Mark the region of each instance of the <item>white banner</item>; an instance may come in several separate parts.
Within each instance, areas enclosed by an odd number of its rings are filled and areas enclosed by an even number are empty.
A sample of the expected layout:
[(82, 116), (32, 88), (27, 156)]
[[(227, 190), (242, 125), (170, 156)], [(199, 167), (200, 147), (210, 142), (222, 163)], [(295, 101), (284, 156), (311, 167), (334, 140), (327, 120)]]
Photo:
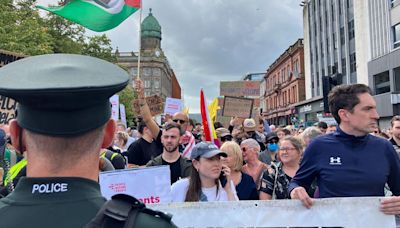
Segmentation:
[(120, 107), (120, 111), (121, 121), (125, 126), (126, 127), (127, 127), (127, 123), (126, 116), (125, 108), (124, 104), (120, 104), (119, 107)]
[(111, 118), (115, 120), (116, 121), (120, 120), (119, 119), (119, 95), (114, 95), (109, 99), (112, 106), (112, 109)]
[(182, 100), (178, 99), (172, 98), (167, 97), (166, 100), (164, 112), (164, 114), (168, 114), (172, 115), (178, 112), (182, 111), (183, 107), (183, 105)]
[(171, 202), (170, 189), (170, 170), (169, 166), (159, 166), (155, 167), (152, 167), (136, 169), (120, 170), (100, 173), (99, 182), (102, 194), (105, 198), (109, 199), (116, 194), (127, 194), (133, 196), (146, 204), (163, 203)]
[(296, 227), (309, 228), (330, 228), (334, 227), (353, 228), (395, 228), (395, 217), (386, 215), (379, 211), (380, 198), (376, 197), (366, 197), (362, 198), (335, 198), (317, 199), (311, 209), (307, 209), (297, 200), (248, 201), (230, 202), (214, 202), (178, 203), (151, 205), (149, 207), (169, 213), (173, 215), (172, 220), (178, 227), (252, 227), (275, 228), (291, 228)]

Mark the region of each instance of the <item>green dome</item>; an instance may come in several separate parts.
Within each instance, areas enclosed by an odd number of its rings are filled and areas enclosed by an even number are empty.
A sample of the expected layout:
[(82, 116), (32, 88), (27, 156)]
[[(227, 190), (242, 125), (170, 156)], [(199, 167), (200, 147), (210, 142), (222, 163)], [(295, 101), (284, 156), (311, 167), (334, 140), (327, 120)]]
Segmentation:
[(156, 18), (152, 15), (151, 8), (149, 14), (145, 19), (144, 19), (141, 25), (142, 32), (141, 35), (142, 39), (144, 37), (153, 37), (161, 39), (161, 27), (159, 23)]

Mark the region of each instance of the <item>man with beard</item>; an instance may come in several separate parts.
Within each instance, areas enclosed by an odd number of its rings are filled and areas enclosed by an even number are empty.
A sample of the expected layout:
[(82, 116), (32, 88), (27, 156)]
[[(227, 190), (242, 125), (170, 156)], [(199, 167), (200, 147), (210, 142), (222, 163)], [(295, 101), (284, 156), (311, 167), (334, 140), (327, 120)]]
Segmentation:
[[(371, 90), (368, 86), (361, 84), (354, 84), (350, 85), (341, 85), (334, 88), (329, 94), (329, 108), (333, 116), (339, 125), (336, 132), (315, 138), (306, 149), (299, 169), (289, 185), (288, 191), (292, 199), (299, 199), (308, 208), (312, 206), (313, 202), (306, 191), (314, 180), (317, 179), (320, 198), (341, 197), (384, 196), (384, 189), (386, 182), (394, 196), (383, 199), (380, 204), (380, 212), (391, 215), (400, 214), (400, 167), (400, 161), (391, 143), (384, 139), (369, 134), (376, 128), (379, 117)], [(371, 167), (380, 167), (375, 169)]]
[(180, 137), (182, 136), (182, 132), (179, 124), (171, 122), (166, 123), (162, 132), (161, 140), (163, 147), (163, 153), (153, 159), (146, 164), (149, 166), (170, 165), (171, 175), (171, 184), (172, 184), (181, 178), (188, 177), (190, 174), (191, 162), (179, 153), (179, 149)]

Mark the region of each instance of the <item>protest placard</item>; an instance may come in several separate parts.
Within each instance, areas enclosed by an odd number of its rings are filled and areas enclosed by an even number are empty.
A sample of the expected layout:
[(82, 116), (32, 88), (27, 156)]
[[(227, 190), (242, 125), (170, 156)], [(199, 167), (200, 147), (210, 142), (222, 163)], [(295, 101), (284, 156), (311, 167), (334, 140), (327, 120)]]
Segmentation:
[(119, 120), (119, 95), (114, 95), (109, 99), (112, 106), (112, 109), (111, 118), (117, 121)]
[(227, 128), (228, 130), (230, 122), (231, 118), (232, 117), (224, 116), (217, 115), (216, 121), (221, 123), (224, 127), (225, 128)]
[(164, 114), (174, 115), (174, 114), (183, 110), (183, 104), (181, 99), (169, 98), (170, 97), (166, 98), (165, 108), (164, 110)]
[(254, 99), (225, 96), (224, 103), (223, 111), (222, 112), (222, 116), (239, 117), (246, 118), (250, 118), (252, 113)]
[(258, 81), (221, 81), (220, 84), (220, 95), (223, 96), (232, 96), (236, 97), (245, 96), (260, 96), (260, 82)]
[(146, 204), (163, 203), (167, 203), (171, 201), (170, 190), (170, 170), (169, 166), (159, 166), (153, 167), (135, 169), (119, 170), (99, 173), (99, 182), (102, 194), (105, 198), (109, 199), (116, 194), (127, 194), (133, 196)]
[[(153, 95), (145, 98), (150, 110), (152, 116), (155, 116), (163, 113), (163, 101), (161, 97), (157, 95)], [(133, 106), (135, 115), (140, 115), (140, 111), (139, 100), (137, 99), (136, 98), (133, 102)]]
[(160, 210), (172, 214), (172, 221), (179, 227), (252, 227), (275, 228), (292, 228), (296, 227), (311, 228), (369, 228), (386, 227), (395, 228), (395, 216), (386, 215), (379, 211), (380, 198), (376, 197), (365, 197), (363, 198), (337, 198), (315, 199), (314, 204), (310, 209), (306, 209), (299, 200), (280, 200), (258, 201), (217, 202), (173, 203), (169, 204), (149, 205), (153, 209)]
[(126, 116), (125, 108), (124, 104), (120, 104), (120, 110), (121, 122), (125, 125), (123, 126), (127, 127), (127, 123)]
[(16, 117), (17, 102), (14, 100), (10, 98), (4, 96), (0, 96), (0, 124), (8, 124), (10, 120), (15, 119)]

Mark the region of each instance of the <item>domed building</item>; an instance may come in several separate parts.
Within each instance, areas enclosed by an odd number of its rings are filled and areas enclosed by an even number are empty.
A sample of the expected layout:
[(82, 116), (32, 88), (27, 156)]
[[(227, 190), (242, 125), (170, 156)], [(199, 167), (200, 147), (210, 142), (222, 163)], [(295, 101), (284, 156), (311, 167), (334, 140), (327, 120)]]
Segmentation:
[[(162, 29), (157, 19), (153, 16), (151, 8), (147, 17), (141, 22), (141, 63), (140, 67), (141, 69), (140, 78), (144, 81), (145, 89), (145, 96), (159, 95), (163, 98), (169, 97), (181, 99), (181, 89), (174, 72), (169, 63), (161, 47), (162, 33)], [(139, 52), (121, 52), (117, 49), (115, 53), (118, 64), (129, 69), (132, 79), (138, 76), (137, 75), (138, 56)]]

